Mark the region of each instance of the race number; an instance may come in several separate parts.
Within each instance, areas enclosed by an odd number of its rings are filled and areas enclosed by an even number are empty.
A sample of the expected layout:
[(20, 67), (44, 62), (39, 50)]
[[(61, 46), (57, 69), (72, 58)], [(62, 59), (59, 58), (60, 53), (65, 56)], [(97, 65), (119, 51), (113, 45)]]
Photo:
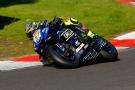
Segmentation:
[(40, 43), (41, 41), (41, 35), (40, 30), (39, 32), (38, 30), (34, 32), (33, 37), (33, 41), (36, 43)]

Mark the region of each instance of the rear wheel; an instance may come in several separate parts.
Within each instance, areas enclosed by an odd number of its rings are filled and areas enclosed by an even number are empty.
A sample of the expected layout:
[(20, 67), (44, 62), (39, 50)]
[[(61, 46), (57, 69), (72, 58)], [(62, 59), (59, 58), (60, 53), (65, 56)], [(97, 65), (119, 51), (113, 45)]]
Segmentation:
[(118, 60), (118, 53), (115, 47), (109, 42), (108, 42), (107, 46), (105, 46), (101, 52), (102, 55), (105, 60), (109, 61), (113, 61)]
[(69, 51), (63, 51), (65, 52), (61, 51), (58, 47), (55, 46), (57, 45), (50, 45), (48, 48), (47, 53), (48, 57), (53, 60), (54, 60), (54, 61), (56, 65), (61, 67), (64, 68), (75, 68), (79, 66), (80, 65), (79, 60), (79, 58), (78, 60), (75, 54), (74, 55), (74, 50), (73, 52), (70, 48)]

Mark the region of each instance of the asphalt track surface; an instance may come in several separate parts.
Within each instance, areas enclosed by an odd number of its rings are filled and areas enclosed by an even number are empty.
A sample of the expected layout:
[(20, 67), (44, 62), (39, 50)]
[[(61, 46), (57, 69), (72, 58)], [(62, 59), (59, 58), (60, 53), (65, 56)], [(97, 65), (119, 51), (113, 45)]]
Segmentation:
[(122, 50), (124, 51), (119, 51), (119, 56), (120, 60), (115, 62), (101, 63), (93, 65), (90, 65), (75, 69), (60, 69), (52, 67), (44, 67), (40, 66), (32, 67), (26, 69), (22, 69), (9, 71), (0, 71), (0, 90), (135, 90), (135, 48), (131, 48), (133, 49)]

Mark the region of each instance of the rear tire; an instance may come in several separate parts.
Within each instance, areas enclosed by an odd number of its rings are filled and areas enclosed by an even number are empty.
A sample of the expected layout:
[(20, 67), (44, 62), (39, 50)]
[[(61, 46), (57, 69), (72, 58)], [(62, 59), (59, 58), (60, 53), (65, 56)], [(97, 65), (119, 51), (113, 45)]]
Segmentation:
[(108, 45), (104, 47), (102, 51), (100, 52), (102, 55), (104, 59), (104, 60), (109, 61), (113, 61), (118, 60), (118, 53), (116, 48), (109, 42), (108, 41)]

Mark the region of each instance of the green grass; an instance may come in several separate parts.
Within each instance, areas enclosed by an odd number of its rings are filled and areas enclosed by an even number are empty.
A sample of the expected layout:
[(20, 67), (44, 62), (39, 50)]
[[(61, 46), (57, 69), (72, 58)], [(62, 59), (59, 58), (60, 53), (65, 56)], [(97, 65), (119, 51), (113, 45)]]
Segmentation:
[[(32, 42), (28, 40), (25, 34), (24, 29), (25, 26), (28, 21), (37, 20), (47, 19), (50, 20), (55, 16), (59, 16), (65, 18), (70, 17), (74, 17), (78, 19), (78, 20), (82, 22), (95, 32), (102, 36), (106, 37), (107, 38), (111, 38), (115, 36), (120, 33), (125, 32), (132, 31), (135, 27), (135, 8), (131, 6), (117, 2), (114, 0), (69, 0), (37, 0), (39, 1), (33, 0), (10, 0), (12, 1), (6, 0), (1, 0), (0, 9), (0, 17), (2, 16), (16, 18), (21, 20), (14, 22), (13, 22), (8, 25), (6, 24), (4, 28), (5, 29), (0, 30), (0, 57), (18, 56), (21, 55), (30, 54), (34, 53), (33, 48)], [(6, 23), (7, 21), (6, 19), (5, 22), (0, 22), (0, 24), (2, 23)]]

